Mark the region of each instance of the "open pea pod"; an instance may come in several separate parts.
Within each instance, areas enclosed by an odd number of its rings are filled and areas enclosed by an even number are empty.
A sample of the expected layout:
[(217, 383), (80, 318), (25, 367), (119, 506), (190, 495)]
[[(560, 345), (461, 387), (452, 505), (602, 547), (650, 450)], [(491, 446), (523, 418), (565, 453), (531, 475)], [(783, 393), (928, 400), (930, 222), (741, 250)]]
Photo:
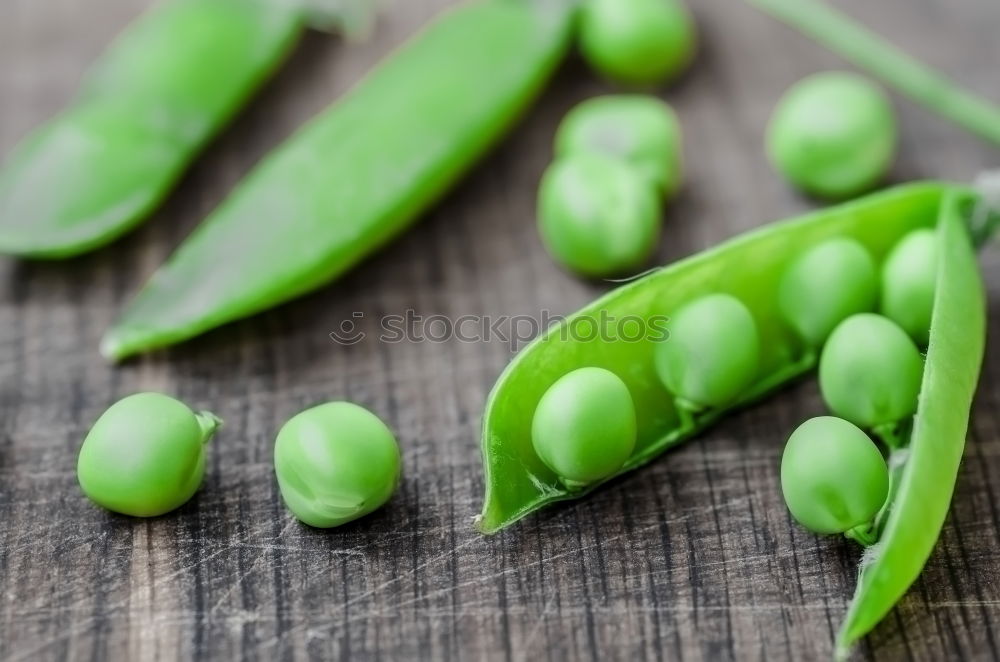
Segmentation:
[[(968, 416), (981, 362), (985, 335), (984, 296), (972, 245), (989, 234), (989, 222), (977, 223), (971, 211), (978, 197), (969, 189), (942, 183), (929, 182), (905, 185), (751, 232), (618, 288), (554, 326), (520, 353), (504, 372), (490, 395), (484, 416), (482, 448), (486, 482), (485, 505), (476, 525), (483, 533), (493, 533), (553, 502), (581, 497), (604, 481), (579, 489), (568, 487), (537, 456), (531, 438), (532, 416), (542, 396), (557, 379), (580, 367), (601, 367), (616, 373), (628, 386), (636, 409), (637, 439), (632, 455), (612, 478), (647, 463), (667, 449), (691, 437), (728, 412), (765, 395), (816, 366), (816, 355), (788, 326), (778, 309), (778, 282), (798, 255), (833, 237), (848, 237), (862, 243), (879, 263), (900, 239), (915, 229), (936, 227), (939, 255), (935, 308), (921, 394), (910, 446), (893, 462), (900, 477), (880, 540), (866, 555), (857, 591), (837, 646), (844, 650), (875, 626), (918, 576), (937, 539), (948, 508), (964, 444)], [(654, 348), (661, 338), (609, 333), (622, 320), (666, 318), (695, 298), (718, 293), (734, 295), (749, 307), (759, 331), (761, 352), (757, 379), (732, 406), (691, 415), (680, 410), (654, 371)]]
[(864, 557), (855, 594), (838, 637), (838, 650), (843, 656), (852, 643), (864, 636), (885, 616), (919, 575), (935, 544), (948, 511), (965, 443), (969, 413), (981, 366), (986, 334), (985, 293), (959, 198), (952, 196), (942, 201), (937, 229), (938, 264), (934, 308), (919, 401), (908, 448), (894, 452), (893, 464), (900, 473), (898, 489), (891, 498), (888, 517), (876, 544), (868, 548)]

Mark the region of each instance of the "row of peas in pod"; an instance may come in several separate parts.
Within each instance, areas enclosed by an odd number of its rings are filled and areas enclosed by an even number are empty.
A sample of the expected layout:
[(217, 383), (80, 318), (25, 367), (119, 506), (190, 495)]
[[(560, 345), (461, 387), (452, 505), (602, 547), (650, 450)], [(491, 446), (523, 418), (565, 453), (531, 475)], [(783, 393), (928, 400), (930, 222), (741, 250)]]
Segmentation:
[[(206, 446), (223, 422), (211, 412), (194, 412), (183, 403), (167, 395), (149, 392), (130, 395), (111, 406), (96, 422), (85, 439), (79, 453), (77, 472), (82, 491), (95, 503), (116, 513), (139, 517), (155, 517), (182, 507), (203, 483), (206, 461)], [(302, 522), (318, 528), (336, 527), (367, 515), (388, 502), (400, 480), (400, 451), (393, 433), (377, 416), (355, 403), (330, 402), (307, 409), (288, 420), (279, 431), (274, 445), (274, 466), (280, 492), (289, 510)]]
[[(866, 546), (875, 543), (887, 516), (892, 493), (905, 457), (911, 422), (917, 409), (924, 367), (921, 351), (928, 343), (935, 296), (936, 248), (933, 229), (918, 229), (901, 238), (881, 266), (880, 283), (870, 256), (862, 247), (847, 240), (832, 240), (805, 254), (794, 267), (797, 276), (786, 281), (781, 300), (783, 313), (816, 346), (823, 342), (819, 365), (819, 381), (822, 397), (833, 416), (820, 416), (805, 421), (790, 436), (781, 459), (781, 484), (785, 501), (794, 518), (809, 530), (820, 534), (843, 533)], [(801, 314), (818, 295), (826, 310), (850, 314), (830, 329), (833, 316)], [(865, 431), (882, 441), (891, 457), (892, 477), (883, 453)], [(877, 300), (881, 314), (861, 311), (873, 309)], [(820, 287), (824, 274), (828, 278), (826, 287)]]
[[(905, 446), (908, 422), (916, 410), (923, 366), (920, 348), (926, 344), (933, 306), (936, 265), (933, 229), (917, 229), (902, 238), (878, 268), (868, 250), (856, 240), (844, 237), (825, 240), (795, 260), (783, 275), (776, 295), (783, 319), (800, 340), (805, 363), (811, 363), (818, 352), (820, 383), (824, 400), (836, 417), (821, 417), (805, 423), (789, 440), (782, 466), (782, 487), (793, 516), (808, 528), (821, 533), (854, 531), (866, 541), (875, 516), (886, 500), (889, 484), (885, 459), (861, 428), (870, 430), (892, 448)], [(673, 398), (684, 428), (694, 428), (700, 415), (738, 402), (758, 376), (760, 340), (754, 315), (739, 298), (719, 291), (688, 302), (669, 319), (669, 334), (657, 343), (653, 356), (656, 375)], [(532, 417), (531, 440), (536, 454), (568, 489), (582, 489), (620, 471), (636, 445), (636, 412), (627, 384), (610, 369), (584, 366), (562, 376), (542, 396)], [(839, 484), (837, 472), (850, 474)]]

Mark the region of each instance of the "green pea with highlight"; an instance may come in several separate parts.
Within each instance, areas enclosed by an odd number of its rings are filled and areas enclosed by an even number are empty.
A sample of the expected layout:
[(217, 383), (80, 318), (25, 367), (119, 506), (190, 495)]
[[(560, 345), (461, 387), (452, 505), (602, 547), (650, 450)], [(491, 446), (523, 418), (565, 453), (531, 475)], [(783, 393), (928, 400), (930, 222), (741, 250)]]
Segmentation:
[(399, 448), (392, 432), (377, 416), (360, 406), (347, 402), (330, 402), (303, 411), (289, 420), (278, 433), (274, 450), (275, 471), (282, 496), (288, 508), (301, 521), (316, 528), (331, 528), (353, 521), (378, 509), (390, 499), (399, 482), (401, 461)]
[(851, 315), (875, 310), (878, 294), (878, 279), (875, 263), (867, 249), (857, 240), (846, 238), (835, 238), (823, 242), (808, 250), (793, 262), (783, 275), (779, 287), (779, 305), (782, 315), (810, 348), (819, 348), (837, 325)]
[(580, 153), (555, 161), (544, 175), (540, 187), (538, 205), (538, 227), (545, 247), (555, 260), (567, 268), (584, 276), (595, 277), (619, 275), (641, 267), (650, 257), (657, 245), (661, 222), (661, 202), (654, 186), (628, 165), (616, 159), (593, 153)]
[(882, 286), (881, 313), (901, 326), (921, 348), (928, 345), (937, 279), (937, 252), (935, 231), (931, 229), (920, 229), (912, 232), (899, 241), (884, 262), (881, 276)]
[(881, 89), (862, 76), (845, 72), (824, 72), (807, 77), (788, 90), (776, 106), (767, 131), (767, 151), (773, 166), (796, 187), (811, 195), (832, 199), (848, 198), (872, 188), (885, 177), (895, 157), (898, 129), (890, 101)]
[(810, 419), (800, 425), (789, 438), (782, 455), (780, 472), (782, 492), (787, 506), (796, 521), (811, 531), (821, 534), (847, 533), (865, 544), (872, 542), (867, 531), (885, 503), (889, 493), (890, 482), (888, 466), (878, 448), (864, 432), (852, 423), (837, 417), (823, 416)]
[(745, 304), (731, 295), (718, 293), (702, 297), (686, 305), (670, 318), (669, 337), (657, 345), (654, 356), (656, 372), (664, 385), (677, 399), (681, 408), (693, 411), (723, 406), (732, 402), (753, 382), (758, 370), (760, 347), (759, 335), (755, 321)]
[(863, 428), (874, 430), (891, 445), (896, 446), (895, 427), (916, 412), (923, 373), (923, 359), (912, 339), (896, 324), (887, 318), (876, 314), (862, 313), (848, 318), (833, 331), (821, 354), (819, 368), (820, 389), (825, 402), (833, 413)]
[(644, 86), (660, 84), (673, 79), (688, 67), (693, 58), (696, 47), (696, 28), (690, 12), (680, 0), (585, 0), (581, 9), (579, 33), (580, 47), (585, 60), (599, 73), (614, 81), (627, 85)]
[(544, 464), (554, 472), (567, 487), (583, 487), (608, 477), (620, 470), (631, 454), (636, 444), (637, 430), (635, 407), (627, 386), (620, 377), (606, 369), (595, 367), (585, 367), (570, 372), (559, 379), (544, 393), (537, 406), (532, 419), (531, 436), (535, 451)]
[(174, 398), (162, 394), (148, 392), (130, 395), (115, 403), (99, 417), (86, 437), (80, 450), (77, 467), (78, 481), (85, 495), (99, 505), (118, 513), (139, 517), (153, 517), (172, 511), (186, 503), (202, 484), (205, 470), (205, 446), (220, 425), (221, 420), (209, 412), (196, 413)]
[(682, 144), (680, 124), (672, 108), (660, 99), (647, 95), (607, 95), (589, 99), (579, 104), (566, 115), (557, 131), (555, 151), (558, 158), (580, 153), (598, 153), (619, 159), (631, 165), (660, 189), (666, 198), (671, 197), (680, 186), (682, 179)]

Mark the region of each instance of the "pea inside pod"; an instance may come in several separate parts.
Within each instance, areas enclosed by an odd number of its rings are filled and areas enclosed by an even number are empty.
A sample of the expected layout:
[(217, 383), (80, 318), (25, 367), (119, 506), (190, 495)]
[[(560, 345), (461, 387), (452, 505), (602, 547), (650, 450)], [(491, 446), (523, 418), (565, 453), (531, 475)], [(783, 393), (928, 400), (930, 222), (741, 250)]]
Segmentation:
[(621, 159), (638, 170), (661, 190), (665, 197), (670, 198), (680, 186), (682, 179), (682, 146), (680, 125), (674, 112), (669, 105), (655, 97), (646, 95), (607, 95), (586, 100), (570, 111), (563, 120), (557, 132), (555, 149), (557, 157), (594, 152)]
[(822, 416), (810, 419), (799, 426), (790, 437), (782, 455), (780, 472), (782, 493), (790, 511), (798, 522), (813, 532), (827, 534), (850, 532), (868, 543), (873, 542), (867, 530), (884, 504), (889, 492), (889, 472), (885, 460), (876, 446), (860, 428), (838, 417)]
[(616, 159), (594, 153), (578, 153), (553, 163), (542, 178), (538, 202), (538, 226), (544, 245), (553, 258), (564, 266), (582, 275), (593, 277), (617, 275), (639, 268), (648, 260), (656, 246), (661, 226), (661, 205), (654, 186), (628, 165)]
[(616, 374), (603, 368), (587, 367), (568, 373), (551, 386), (542, 397), (533, 416), (532, 429), (533, 446), (541, 459), (569, 487), (581, 487), (612, 475), (621, 468), (632, 452), (636, 439), (636, 417), (634, 405), (627, 386)]
[(275, 471), (282, 496), (289, 509), (302, 522), (317, 528), (329, 528), (339, 526), (369, 514), (382, 506), (390, 499), (398, 484), (401, 464), (399, 448), (392, 432), (378, 417), (362, 407), (349, 402), (330, 402), (304, 411), (290, 419), (279, 431), (274, 450)]
[(915, 413), (924, 369), (924, 362), (915, 344), (899, 326), (885, 317), (868, 312), (850, 317), (840, 324), (831, 335), (821, 354), (819, 368), (819, 383), (824, 400), (834, 413), (861, 427), (875, 430), (892, 446), (898, 445), (896, 427)]
[(202, 483), (205, 469), (205, 447), (222, 421), (209, 412), (195, 413), (184, 404), (173, 398), (159, 393), (139, 393), (124, 398), (113, 405), (98, 419), (86, 437), (80, 451), (77, 467), (78, 480), (84, 493), (94, 502), (114, 512), (140, 517), (151, 517), (161, 515), (180, 507), (192, 497)]
[(835, 238), (824, 242), (807, 251), (793, 263), (783, 276), (779, 288), (779, 303), (781, 312), (810, 348), (819, 348), (836, 326), (850, 315), (873, 310), (877, 304), (878, 280), (875, 264), (870, 254), (858, 241), (848, 238)]
[(934, 230), (920, 229), (909, 234), (900, 241), (888, 256), (883, 266), (881, 276), (881, 312), (904, 329), (919, 346), (926, 347), (928, 343), (936, 287), (937, 261)]
[(744, 391), (756, 376), (760, 352), (758, 331), (753, 317), (744, 303), (729, 294), (713, 294), (699, 298), (680, 309), (670, 322), (669, 337), (657, 345), (655, 356), (656, 371), (664, 385), (675, 395), (681, 408), (690, 411), (723, 406), (731, 402)]

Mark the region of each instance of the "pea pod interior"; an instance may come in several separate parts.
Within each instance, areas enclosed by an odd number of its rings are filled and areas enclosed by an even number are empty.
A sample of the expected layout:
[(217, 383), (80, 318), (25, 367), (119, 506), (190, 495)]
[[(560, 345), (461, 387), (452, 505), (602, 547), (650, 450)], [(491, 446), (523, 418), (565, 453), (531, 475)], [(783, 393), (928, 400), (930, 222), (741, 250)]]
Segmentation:
[(568, 491), (535, 454), (531, 440), (531, 418), (541, 396), (559, 377), (574, 369), (590, 366), (602, 367), (616, 373), (629, 386), (636, 408), (638, 432), (636, 448), (618, 475), (648, 462), (665, 450), (696, 433), (725, 410), (700, 418), (697, 428), (678, 433), (679, 420), (672, 396), (661, 384), (654, 371), (654, 339), (596, 338), (586, 330), (605, 319), (613, 330), (615, 323), (633, 317), (648, 321), (655, 316), (668, 316), (680, 306), (702, 295), (724, 292), (737, 297), (752, 310), (761, 338), (760, 370), (756, 383), (734, 406), (749, 402), (814, 368), (815, 356), (804, 347), (780, 315), (776, 295), (780, 278), (795, 257), (830, 237), (851, 237), (862, 243), (879, 263), (898, 240), (915, 228), (935, 226), (943, 199), (952, 194), (960, 201), (971, 199), (973, 192), (942, 183), (928, 182), (902, 186), (742, 235), (711, 250), (676, 263), (611, 292), (552, 328), (520, 353), (500, 377), (489, 398), (484, 415), (482, 447), (485, 475), (485, 504), (476, 524), (483, 533), (493, 533), (552, 502), (582, 496), (586, 491)]

